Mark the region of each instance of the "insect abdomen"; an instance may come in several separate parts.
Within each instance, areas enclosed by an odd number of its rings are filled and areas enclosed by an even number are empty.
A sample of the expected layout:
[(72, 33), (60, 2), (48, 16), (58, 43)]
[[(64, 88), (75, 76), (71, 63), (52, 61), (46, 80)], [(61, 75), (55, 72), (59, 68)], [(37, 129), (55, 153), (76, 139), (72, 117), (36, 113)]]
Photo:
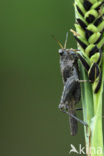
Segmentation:
[[(78, 124), (77, 120), (70, 116), (69, 118), (70, 132), (72, 136), (75, 136), (77, 134), (78, 128)], [(69, 106), (69, 111), (68, 109), (69, 113), (70, 113), (76, 117), (76, 112), (74, 107), (74, 103), (71, 103)]]

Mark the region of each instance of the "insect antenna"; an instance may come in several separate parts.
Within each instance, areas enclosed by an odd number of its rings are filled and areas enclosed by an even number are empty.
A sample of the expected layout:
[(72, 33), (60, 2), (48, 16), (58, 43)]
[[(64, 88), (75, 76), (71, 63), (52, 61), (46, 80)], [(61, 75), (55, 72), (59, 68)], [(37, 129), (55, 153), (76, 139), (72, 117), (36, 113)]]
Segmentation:
[(66, 49), (66, 45), (68, 40), (68, 31), (66, 34), (66, 37), (64, 45), (64, 49)]
[(52, 38), (57, 42), (61, 49), (65, 49), (64, 48), (59, 40), (58, 41), (54, 35), (51, 35)]

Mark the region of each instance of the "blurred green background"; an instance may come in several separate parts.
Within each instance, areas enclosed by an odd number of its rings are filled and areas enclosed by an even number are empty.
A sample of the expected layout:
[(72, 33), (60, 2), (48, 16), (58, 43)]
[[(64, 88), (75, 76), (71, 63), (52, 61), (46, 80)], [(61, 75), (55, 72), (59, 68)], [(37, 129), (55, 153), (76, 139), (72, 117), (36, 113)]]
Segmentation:
[[(62, 113), (58, 110), (58, 106), (63, 86), (62, 83), (59, 65), (58, 44), (51, 38), (51, 34), (53, 34), (60, 40), (64, 43), (66, 33), (70, 28), (74, 28), (74, 13), (73, 0), (67, 0), (63, 1), (57, 0), (46, 0), (42, 1), (38, 0), (2, 0), (0, 3), (0, 72), (0, 87), (1, 91), (0, 110), (0, 156), (69, 156), (70, 144), (74, 144), (77, 148), (80, 144), (84, 145), (83, 132), (83, 126), (79, 123), (79, 131), (77, 136), (75, 137), (70, 136), (70, 133), (68, 120), (68, 116)], [(69, 33), (68, 47), (75, 47), (75, 41), (71, 33)], [(79, 112), (77, 117), (82, 118), (82, 114), (83, 113)]]

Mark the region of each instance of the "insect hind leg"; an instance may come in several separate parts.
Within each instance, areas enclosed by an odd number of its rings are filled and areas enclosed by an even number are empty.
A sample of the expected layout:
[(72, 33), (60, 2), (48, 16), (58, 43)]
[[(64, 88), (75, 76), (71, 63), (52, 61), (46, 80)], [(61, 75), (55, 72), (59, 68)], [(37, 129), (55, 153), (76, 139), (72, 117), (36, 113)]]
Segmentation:
[[(77, 120), (75, 118), (76, 118), (77, 118), (76, 115), (75, 105), (75, 101), (73, 99), (68, 106), (69, 106), (68, 111), (69, 114), (71, 114), (69, 117), (69, 118), (70, 132), (72, 136), (75, 136), (77, 134), (78, 130), (78, 124)], [(75, 117), (74, 119), (73, 117), (74, 116)], [(72, 115), (72, 116), (71, 117), (71, 115)]]
[(78, 83), (75, 78), (74, 76), (70, 77), (69, 77), (66, 82), (64, 86), (63, 92), (62, 93), (61, 100), (59, 105), (59, 109), (67, 109), (67, 105), (69, 102), (72, 96), (72, 95), (78, 84)]
[(64, 110), (62, 110), (62, 112), (70, 116), (85, 126), (88, 127), (88, 124), (85, 122), (81, 120), (80, 119), (69, 112)]

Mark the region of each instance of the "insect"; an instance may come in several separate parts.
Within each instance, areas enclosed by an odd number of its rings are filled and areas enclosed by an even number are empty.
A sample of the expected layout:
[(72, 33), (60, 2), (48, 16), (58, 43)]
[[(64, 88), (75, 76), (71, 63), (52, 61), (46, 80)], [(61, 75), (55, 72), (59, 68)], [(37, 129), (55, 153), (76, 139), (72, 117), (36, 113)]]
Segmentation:
[[(78, 81), (79, 79), (78, 62), (78, 57), (76, 53), (77, 50), (71, 49), (66, 49), (66, 46), (68, 37), (68, 33), (67, 32), (65, 41), (64, 48), (61, 43), (55, 39), (58, 43), (61, 48), (58, 52), (59, 52), (60, 58), (60, 65), (62, 77), (64, 86), (62, 94), (61, 99), (59, 106), (59, 109), (65, 113), (69, 114), (70, 131), (73, 136), (77, 134), (78, 129), (78, 125), (77, 121), (80, 121), (82, 123), (84, 122), (82, 121), (76, 117), (76, 110), (75, 106), (80, 100), (81, 93), (80, 84)], [(78, 110), (80, 110), (79, 108)]]

